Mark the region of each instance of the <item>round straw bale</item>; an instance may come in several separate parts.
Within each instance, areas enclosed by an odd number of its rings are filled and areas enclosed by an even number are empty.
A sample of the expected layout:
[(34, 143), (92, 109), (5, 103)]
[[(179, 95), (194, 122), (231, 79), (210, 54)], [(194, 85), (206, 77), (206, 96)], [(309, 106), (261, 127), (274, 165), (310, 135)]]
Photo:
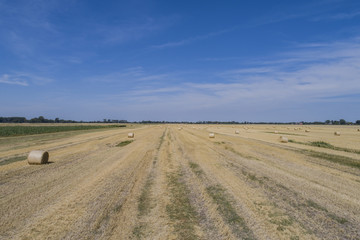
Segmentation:
[(48, 152), (46, 151), (38, 150), (34, 150), (30, 152), (27, 159), (29, 164), (44, 164), (48, 162), (49, 156)]
[(128, 133), (128, 138), (134, 138), (134, 133)]
[(339, 131), (335, 131), (334, 134), (336, 136), (340, 136), (340, 132)]
[(276, 134), (280, 133), (278, 131), (274, 131), (275, 135)]
[(356, 130), (360, 132), (360, 129), (358, 129)]
[(209, 136), (209, 138), (215, 138), (215, 134), (214, 133), (210, 133)]
[(237, 130), (236, 129), (235, 134), (239, 134), (240, 132), (241, 131)]
[(280, 142), (287, 143), (288, 142), (288, 138), (281, 136), (280, 137)]
[(309, 132), (311, 131), (306, 129), (305, 132)]

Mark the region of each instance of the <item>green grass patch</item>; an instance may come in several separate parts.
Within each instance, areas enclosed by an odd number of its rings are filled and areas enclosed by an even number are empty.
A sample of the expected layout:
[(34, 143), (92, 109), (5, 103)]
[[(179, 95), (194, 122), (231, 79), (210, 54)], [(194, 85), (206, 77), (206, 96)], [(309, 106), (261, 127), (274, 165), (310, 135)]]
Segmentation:
[(157, 148), (158, 151), (161, 147), (164, 141), (165, 134), (166, 130), (165, 130), (160, 138), (159, 144)]
[(190, 192), (185, 183), (181, 181), (182, 175), (180, 171), (176, 172), (168, 175), (168, 185), (171, 196), (171, 202), (166, 207), (166, 211), (170, 219), (173, 223), (174, 228), (177, 235), (177, 239), (199, 239), (195, 232), (195, 227), (198, 223), (197, 214), (194, 208), (191, 204), (188, 195), (189, 197)]
[(133, 140), (128, 140), (121, 142), (114, 146), (118, 147), (122, 147), (127, 145), (133, 142)]
[(224, 188), (219, 185), (214, 185), (216, 186), (211, 186), (206, 188), (207, 193), (208, 193), (216, 204), (217, 205), (217, 209), (223, 217), (226, 223), (227, 223), (232, 227), (233, 231), (239, 238), (244, 239), (253, 239), (254, 237), (252, 232), (247, 226), (243, 218), (237, 214), (229, 195), (226, 192)]
[(328, 216), (332, 218), (334, 220), (341, 224), (344, 224), (348, 222), (348, 220), (344, 218), (343, 218), (331, 213), (329, 213)]
[(150, 211), (152, 206), (151, 205), (151, 199), (150, 194), (151, 188), (153, 184), (153, 178), (150, 176), (149, 176), (142, 190), (142, 192), (139, 198), (139, 202), (138, 207), (139, 216), (142, 216), (148, 214)]
[(33, 135), (38, 134), (51, 133), (69, 131), (87, 130), (94, 129), (114, 128), (121, 127), (126, 127), (126, 125), (73, 125), (71, 126), (0, 126), (0, 137), (22, 136), (27, 135)]
[(200, 176), (204, 174), (203, 170), (202, 170), (198, 164), (193, 162), (189, 162), (189, 165), (193, 172), (198, 176)]
[(287, 226), (291, 226), (293, 224), (294, 220), (290, 217), (285, 214), (282, 213), (278, 211), (274, 211), (276, 212), (269, 213), (269, 215), (268, 215), (270, 218), (271, 219), (270, 222), (276, 225), (277, 225), (277, 230), (280, 231), (285, 231)]
[(325, 212), (329, 212), (328, 211), (325, 207), (323, 207), (313, 201), (309, 199), (309, 200), (306, 201), (306, 205), (309, 207), (311, 207)]
[(313, 141), (315, 142), (310, 142), (309, 145), (312, 146), (325, 148), (334, 149), (334, 146), (326, 142), (322, 141)]
[(293, 220), (291, 219), (281, 219), (283, 220), (275, 221), (269, 221), (271, 222), (278, 225), (277, 230), (280, 231), (284, 231), (286, 228), (286, 226), (289, 226), (293, 224)]
[(237, 151), (233, 148), (230, 146), (226, 145), (224, 146), (225, 150), (226, 150), (230, 151), (242, 157), (249, 159), (256, 160), (261, 160), (253, 156), (246, 154), (241, 153)]
[(142, 239), (144, 236), (145, 225), (140, 225), (136, 226), (133, 230), (133, 235), (134, 235), (136, 239)]
[(11, 158), (10, 158), (0, 161), (0, 166), (5, 165), (16, 162), (25, 160), (28, 158), (25, 156), (16, 156)]
[(301, 136), (307, 136), (305, 135), (292, 133), (278, 132), (279, 133), (271, 132), (266, 132), (264, 133), (268, 133), (280, 135), (286, 135)]
[(358, 168), (360, 169), (360, 162), (359, 160), (348, 157), (331, 154), (325, 153), (309, 150), (301, 150), (299, 151), (309, 156), (317, 158), (322, 159), (335, 163), (351, 167)]
[(326, 212), (329, 217), (337, 222), (341, 224), (344, 224), (348, 222), (348, 220), (344, 218), (338, 216), (332, 213), (329, 213), (328, 210), (320, 205), (309, 199), (309, 200), (306, 201), (306, 206), (310, 207)]
[(305, 145), (317, 147), (330, 149), (340, 151), (348, 152), (353, 153), (360, 154), (360, 151), (355, 149), (344, 148), (342, 147), (338, 147), (326, 142), (322, 141), (305, 142), (301, 142), (293, 140), (289, 140), (289, 142)]

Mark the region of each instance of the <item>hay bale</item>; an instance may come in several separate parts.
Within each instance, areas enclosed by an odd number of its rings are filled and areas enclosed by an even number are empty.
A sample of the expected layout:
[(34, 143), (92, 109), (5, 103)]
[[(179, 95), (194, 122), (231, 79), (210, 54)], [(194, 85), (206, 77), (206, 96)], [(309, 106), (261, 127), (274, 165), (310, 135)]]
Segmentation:
[(357, 129), (358, 132), (360, 132), (360, 129)]
[(214, 133), (210, 133), (209, 136), (209, 138), (215, 138), (215, 134)]
[(288, 138), (281, 136), (280, 137), (280, 142), (287, 143), (288, 143)]
[(134, 138), (134, 133), (128, 133), (128, 138)]
[(339, 131), (335, 131), (334, 134), (336, 136), (340, 136), (341, 135)]
[(311, 131), (306, 129), (305, 132), (309, 132)]
[(276, 134), (280, 133), (278, 131), (274, 131), (275, 135)]
[(237, 130), (236, 129), (235, 134), (239, 134), (240, 132), (241, 131)]
[(47, 151), (39, 150), (34, 150), (30, 152), (27, 159), (29, 164), (33, 165), (34, 164), (46, 164), (48, 162), (49, 156), (48, 152)]

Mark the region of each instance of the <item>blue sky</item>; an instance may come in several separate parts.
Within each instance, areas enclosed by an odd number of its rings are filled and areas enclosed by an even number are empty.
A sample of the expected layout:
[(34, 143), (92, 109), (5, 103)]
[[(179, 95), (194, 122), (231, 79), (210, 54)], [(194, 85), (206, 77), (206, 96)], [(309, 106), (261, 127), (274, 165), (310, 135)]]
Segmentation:
[(227, 121), (320, 121), (343, 118), (349, 121), (360, 120), (360, 0), (279, 1), (256, 0), (250, 1), (141, 1), (11, 0), (0, 0), (0, 116), (15, 116), (57, 118), (79, 120), (125, 119), (130, 121), (153, 120), (188, 121), (216, 120)]

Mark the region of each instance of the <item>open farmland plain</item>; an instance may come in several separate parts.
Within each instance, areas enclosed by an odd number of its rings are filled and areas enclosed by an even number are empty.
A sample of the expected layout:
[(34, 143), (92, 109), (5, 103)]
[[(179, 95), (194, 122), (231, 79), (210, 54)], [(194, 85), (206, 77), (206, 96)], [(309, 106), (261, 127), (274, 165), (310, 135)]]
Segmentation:
[[(35, 135), (0, 138), (0, 239), (293, 239), (360, 239), (360, 132), (353, 126), (335, 127), (327, 126), (263, 125), (141, 125), (133, 127), (52, 133)], [(50, 163), (43, 165), (27, 165), (26, 156), (33, 149), (49, 150)], [(283, 143), (279, 141), (280, 136), (288, 137), (289, 143)], [(126, 138), (130, 131), (135, 133), (135, 139)], [(209, 138), (209, 132), (215, 133), (215, 138)], [(339, 131), (341, 136), (335, 136), (334, 131)]]

